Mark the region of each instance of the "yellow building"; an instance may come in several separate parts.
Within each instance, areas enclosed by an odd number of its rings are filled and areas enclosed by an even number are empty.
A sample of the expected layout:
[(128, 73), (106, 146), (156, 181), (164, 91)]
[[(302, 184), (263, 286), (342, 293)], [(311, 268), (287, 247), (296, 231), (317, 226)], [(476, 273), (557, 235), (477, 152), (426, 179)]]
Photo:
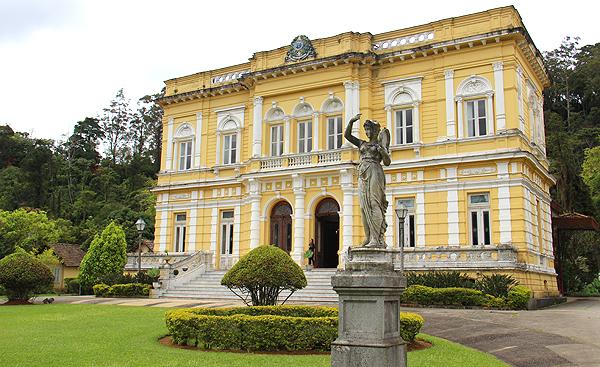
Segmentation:
[[(386, 242), (389, 247), (398, 247), (399, 226), (393, 210), (402, 203), (410, 209), (405, 225), (406, 266), (409, 270), (455, 269), (474, 274), (507, 272), (534, 290), (535, 297), (557, 294), (553, 260), (549, 188), (556, 182), (548, 172), (542, 111), (542, 90), (550, 84), (541, 56), (529, 36), (515, 7), (505, 7), (379, 34), (349, 32), (321, 39), (295, 38), (290, 45), (273, 50), (257, 52), (245, 63), (167, 80), (165, 96), (160, 102), (164, 109), (162, 162), (157, 187), (156, 250), (177, 253), (211, 252), (214, 268), (226, 269), (251, 249), (264, 244), (279, 245), (301, 264), (310, 239), (315, 239), (317, 267), (338, 267), (348, 247), (361, 243), (363, 234), (357, 194), (356, 166), (360, 154), (341, 137), (349, 118), (360, 112), (364, 118), (377, 120), (391, 131), (391, 166), (385, 167), (388, 201)], [(356, 123), (354, 134), (365, 139), (362, 127)]]

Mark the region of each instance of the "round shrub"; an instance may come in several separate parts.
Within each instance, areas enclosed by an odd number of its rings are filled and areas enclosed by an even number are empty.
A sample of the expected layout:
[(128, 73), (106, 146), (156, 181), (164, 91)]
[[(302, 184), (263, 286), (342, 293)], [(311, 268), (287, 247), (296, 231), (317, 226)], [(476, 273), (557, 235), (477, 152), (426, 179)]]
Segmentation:
[(280, 293), (285, 290), (292, 292), (306, 287), (307, 283), (305, 276), (300, 266), (296, 264), (286, 252), (275, 246), (260, 246), (250, 251), (237, 262), (225, 275), (221, 280), (221, 284), (228, 287), (232, 292), (239, 296), (248, 304), (247, 298), (250, 297), (252, 306), (259, 306), (276, 305)]
[(35, 293), (43, 289), (47, 289), (52, 286), (54, 278), (49, 268), (30, 254), (19, 252), (7, 256), (0, 261), (0, 283), (5, 289), (9, 301), (26, 301)]
[(414, 313), (402, 312), (400, 315), (400, 321), (401, 325), (400, 329), (400, 333), (403, 340), (409, 343), (413, 342), (420, 331), (424, 323), (423, 317), (419, 315)]
[(508, 293), (507, 300), (507, 304), (509, 308), (514, 309), (526, 309), (530, 298), (532, 297), (532, 293), (530, 289), (524, 286), (515, 286), (510, 289)]

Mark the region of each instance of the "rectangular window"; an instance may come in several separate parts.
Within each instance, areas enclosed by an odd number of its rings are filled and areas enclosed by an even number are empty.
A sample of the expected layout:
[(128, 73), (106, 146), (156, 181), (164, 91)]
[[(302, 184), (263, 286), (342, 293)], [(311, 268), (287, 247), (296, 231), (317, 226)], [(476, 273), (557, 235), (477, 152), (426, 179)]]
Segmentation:
[(341, 148), (343, 142), (342, 137), (342, 116), (337, 116), (335, 117), (331, 117), (327, 119), (327, 134), (328, 148), (329, 150)]
[(60, 284), (61, 282), (61, 267), (59, 266), (55, 266), (52, 270), (54, 278), (54, 283), (56, 284)]
[(466, 101), (467, 123), (467, 131), (469, 137), (479, 136), (483, 136), (487, 135), (486, 99), (480, 99), (476, 100)]
[(279, 156), (283, 154), (283, 125), (275, 125), (271, 127), (271, 156)]
[(175, 235), (174, 252), (185, 252), (186, 244), (186, 213), (180, 214), (175, 214)]
[(485, 193), (486, 194), (475, 194), (469, 195), (469, 218), (471, 233), (471, 241), (472, 245), (487, 245), (491, 244), (491, 231), (490, 208), (489, 194)]
[(395, 116), (396, 120), (395, 122), (396, 130), (395, 128), (396, 136), (396, 144), (409, 144), (413, 143), (413, 109), (411, 108), (409, 109), (404, 109), (395, 111)]
[[(415, 210), (414, 199), (401, 199), (396, 202), (396, 209), (402, 204), (408, 211), (406, 217), (404, 221), (404, 247), (415, 247)], [(400, 238), (400, 231), (399, 220), (396, 215), (398, 233), (398, 238)]]
[(229, 134), (223, 136), (223, 164), (231, 164), (236, 163), (237, 145), (237, 134)]
[(231, 255), (233, 252), (234, 215), (234, 211), (223, 211), (221, 221), (221, 255)]
[(309, 121), (300, 121), (298, 124), (298, 153), (306, 153), (312, 151), (312, 121), (308, 120)]
[(185, 142), (181, 142), (179, 146), (179, 157), (180, 155), (179, 164), (179, 170), (188, 170), (191, 168), (192, 148), (192, 143), (191, 141), (187, 141)]

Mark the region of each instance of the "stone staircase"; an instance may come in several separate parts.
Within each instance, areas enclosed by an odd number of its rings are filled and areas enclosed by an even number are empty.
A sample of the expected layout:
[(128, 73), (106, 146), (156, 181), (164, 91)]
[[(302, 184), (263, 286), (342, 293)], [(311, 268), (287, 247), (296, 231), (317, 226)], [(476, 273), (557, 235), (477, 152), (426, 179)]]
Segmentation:
[[(210, 300), (225, 300), (232, 299), (239, 300), (239, 298), (228, 289), (220, 284), (220, 282), (226, 271), (208, 271), (184, 283), (171, 287), (161, 295), (161, 298), (184, 298)], [(317, 269), (304, 272), (307, 279), (307, 287), (301, 290), (296, 292), (289, 298), (288, 302), (297, 303), (338, 303), (338, 296), (333, 290), (331, 284), (331, 276), (335, 274), (336, 269)], [(280, 295), (280, 301), (282, 301), (288, 296), (289, 292), (285, 292)]]

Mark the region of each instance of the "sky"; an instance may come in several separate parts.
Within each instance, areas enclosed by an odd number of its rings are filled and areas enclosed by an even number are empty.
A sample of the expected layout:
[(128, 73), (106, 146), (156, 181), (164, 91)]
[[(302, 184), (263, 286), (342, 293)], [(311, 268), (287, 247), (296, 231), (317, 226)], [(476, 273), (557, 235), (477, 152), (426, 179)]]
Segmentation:
[(538, 50), (545, 51), (556, 49), (566, 35), (581, 37), (580, 45), (600, 43), (600, 28), (597, 23), (600, 2), (592, 1), (476, 1), (468, 0), (411, 2), (407, 1), (322, 1), (304, 0), (299, 2), (265, 1), (101, 0), (0, 0), (0, 125), (9, 124), (14, 130), (30, 133), (33, 137), (63, 140), (71, 133), (76, 121), (99, 115), (121, 87), (134, 106), (139, 97), (160, 91), (167, 79), (245, 62), (256, 52), (287, 46), (296, 35), (305, 34), (311, 39), (331, 36), (349, 31), (379, 33), (508, 5), (515, 5)]

